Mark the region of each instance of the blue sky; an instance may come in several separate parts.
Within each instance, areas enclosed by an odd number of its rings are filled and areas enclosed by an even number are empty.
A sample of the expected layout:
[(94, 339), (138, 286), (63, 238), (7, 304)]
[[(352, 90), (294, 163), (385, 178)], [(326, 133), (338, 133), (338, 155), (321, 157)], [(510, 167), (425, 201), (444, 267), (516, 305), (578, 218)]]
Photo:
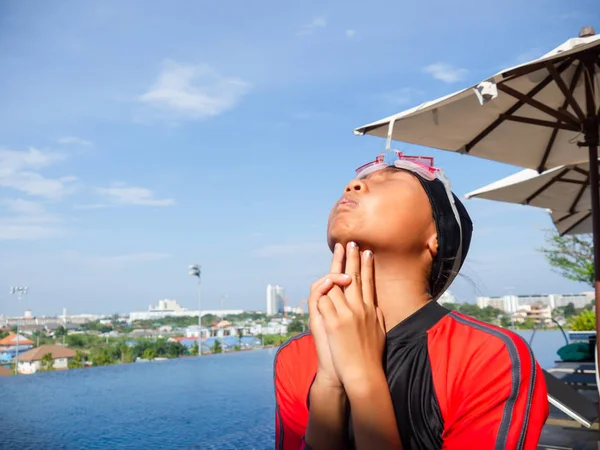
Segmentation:
[[(285, 285), (292, 305), (307, 296), (309, 283), (327, 271), (329, 255), (325, 240), (326, 214), (355, 169), (385, 147), (383, 139), (352, 136), (356, 127), (479, 81), (501, 69), (543, 54), (577, 33), (582, 25), (600, 26), (600, 12), (593, 0), (566, 3), (558, 0), (453, 2), (437, 1), (408, 2), (372, 1), (368, 4), (341, 2), (164, 2), (152, 1), (54, 2), (2, 2), (0, 9), (0, 201), (0, 313), (14, 314), (29, 306), (36, 314), (102, 312), (141, 310), (163, 298), (172, 298), (191, 308), (196, 305), (194, 280), (187, 275), (188, 264), (202, 263), (204, 307), (217, 309), (224, 295), (227, 308), (264, 308), (267, 283)], [(555, 275), (537, 251), (551, 223), (543, 211), (479, 200), (465, 202), (476, 225), (470, 257), (451, 291), (462, 301), (473, 301), (477, 295), (544, 292), (577, 292), (588, 289)], [(432, 154), (452, 180), (459, 196), (520, 169), (445, 152), (400, 146), (411, 153)], [(31, 292), (20, 306), (7, 292), (11, 285), (28, 285)]]

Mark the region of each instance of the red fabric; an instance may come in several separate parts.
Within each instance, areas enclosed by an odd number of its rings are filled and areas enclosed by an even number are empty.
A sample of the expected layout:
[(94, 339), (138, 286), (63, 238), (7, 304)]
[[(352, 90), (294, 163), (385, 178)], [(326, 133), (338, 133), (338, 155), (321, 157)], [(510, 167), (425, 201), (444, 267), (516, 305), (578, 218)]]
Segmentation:
[[(453, 312), (442, 319), (428, 331), (427, 342), (435, 392), (444, 422), (443, 448), (450, 450), (524, 449), (535, 450), (549, 411), (546, 386), (542, 372), (526, 343), (514, 333)], [(276, 450), (298, 450), (304, 448), (303, 438), (308, 421), (308, 394), (317, 369), (317, 357), (312, 336), (307, 332), (293, 338), (281, 347), (274, 361), (276, 405)]]
[(316, 373), (318, 361), (312, 335), (308, 333), (302, 333), (284, 344), (279, 350), (274, 362), (276, 407), (276, 449), (283, 450), (296, 450), (303, 449), (305, 445), (303, 439), (308, 421), (308, 394)]
[[(443, 449), (519, 449), (536, 450), (541, 431), (549, 412), (546, 387), (542, 370), (534, 359), (530, 349), (520, 336), (505, 329), (493, 326), (457, 313), (452, 313), (444, 318), (428, 331), (428, 349), (433, 375), (434, 385), (444, 422)], [(518, 380), (516, 387), (513, 380)]]

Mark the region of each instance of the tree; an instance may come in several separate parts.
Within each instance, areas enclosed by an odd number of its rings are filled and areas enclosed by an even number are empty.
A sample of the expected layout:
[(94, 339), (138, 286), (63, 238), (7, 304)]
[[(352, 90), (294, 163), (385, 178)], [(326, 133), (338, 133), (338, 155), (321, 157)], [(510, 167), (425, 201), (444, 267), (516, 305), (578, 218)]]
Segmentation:
[(153, 348), (150, 347), (145, 349), (142, 355), (142, 358), (147, 360), (151, 360), (155, 359), (156, 355), (156, 350)]
[(571, 330), (576, 331), (592, 331), (596, 329), (596, 315), (593, 311), (585, 310), (578, 315), (573, 317), (570, 322), (570, 326)]
[(563, 311), (564, 313), (564, 317), (567, 318), (576, 315), (576, 309), (573, 303), (571, 302), (565, 306)]
[(56, 329), (54, 334), (56, 338), (57, 337), (60, 337), (67, 336), (68, 333), (66, 328), (65, 327), (61, 325)]
[(189, 351), (190, 355), (197, 356), (198, 356), (199, 351), (199, 347), (197, 342), (195, 342)]
[(85, 356), (81, 351), (77, 350), (74, 358), (68, 361), (68, 365), (69, 369), (74, 369), (83, 368), (85, 363)]
[(42, 370), (45, 371), (51, 371), (55, 368), (53, 368), (54, 361), (51, 353), (48, 353), (43, 356), (41, 360), (42, 366)]
[(215, 341), (212, 347), (211, 346), (212, 353), (222, 353), (222, 346), (220, 341), (219, 340), (215, 340)]
[(288, 332), (298, 333), (304, 331), (304, 324), (301, 320), (295, 319), (289, 324), (288, 328)]
[(557, 232), (552, 232), (546, 239), (547, 247), (540, 250), (545, 256), (550, 265), (566, 278), (575, 281), (585, 283), (593, 287), (594, 285), (593, 244), (591, 235), (561, 236)]

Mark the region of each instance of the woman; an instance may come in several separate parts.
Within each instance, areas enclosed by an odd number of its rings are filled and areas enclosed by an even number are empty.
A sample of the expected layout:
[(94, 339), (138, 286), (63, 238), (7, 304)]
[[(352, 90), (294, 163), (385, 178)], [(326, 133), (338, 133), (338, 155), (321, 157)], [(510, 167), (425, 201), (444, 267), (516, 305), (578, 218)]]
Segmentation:
[(331, 211), (328, 226), (328, 243), (333, 252), (330, 273), (312, 285), (309, 299), (310, 331), (296, 336), (282, 346), (275, 359), (276, 417), (276, 448), (281, 449), (441, 449), (535, 449), (548, 412), (547, 393), (542, 373), (529, 348), (518, 335), (446, 309), (436, 302), (455, 277), (466, 256), (471, 239), (472, 223), (463, 205), (452, 193), (441, 171), (434, 168), (432, 159), (406, 156), (399, 152), (386, 152), (373, 162), (361, 167)]

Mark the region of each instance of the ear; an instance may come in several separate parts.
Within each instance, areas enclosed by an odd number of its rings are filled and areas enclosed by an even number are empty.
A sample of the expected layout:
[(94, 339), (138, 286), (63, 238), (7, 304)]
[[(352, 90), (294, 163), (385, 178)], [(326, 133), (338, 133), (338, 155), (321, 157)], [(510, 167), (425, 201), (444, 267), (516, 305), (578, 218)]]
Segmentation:
[(438, 250), (438, 244), (437, 233), (434, 233), (429, 239), (426, 244), (429, 251), (433, 259), (437, 256)]

